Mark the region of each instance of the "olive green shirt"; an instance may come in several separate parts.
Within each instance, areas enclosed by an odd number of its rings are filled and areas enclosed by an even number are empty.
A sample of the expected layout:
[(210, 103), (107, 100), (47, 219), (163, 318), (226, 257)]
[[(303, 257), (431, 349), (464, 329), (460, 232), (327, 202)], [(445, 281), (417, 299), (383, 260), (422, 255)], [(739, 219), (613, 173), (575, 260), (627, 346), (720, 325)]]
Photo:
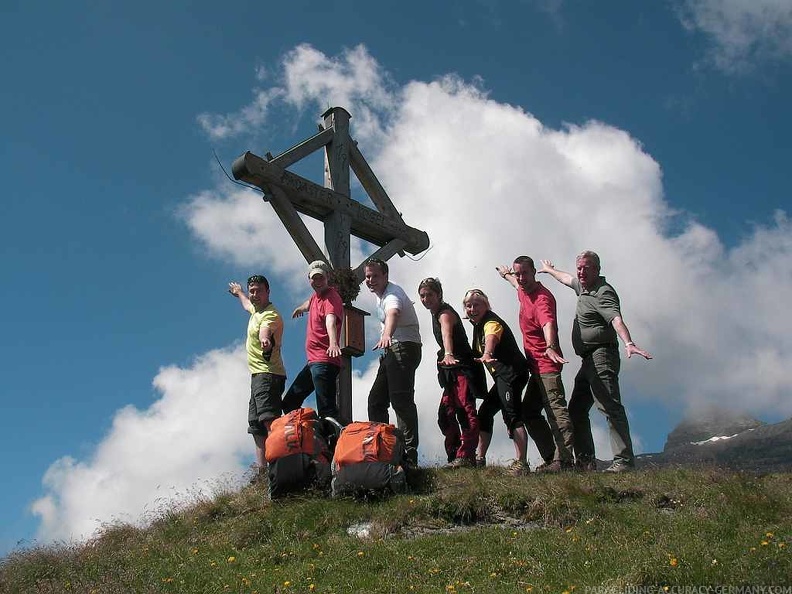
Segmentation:
[(605, 277), (600, 276), (594, 286), (588, 289), (583, 289), (578, 279), (574, 278), (570, 284), (578, 296), (572, 334), (572, 343), (576, 354), (584, 356), (598, 346), (611, 345), (618, 345), (618, 336), (612, 324), (614, 317), (621, 316), (619, 298), (612, 286), (607, 283)]

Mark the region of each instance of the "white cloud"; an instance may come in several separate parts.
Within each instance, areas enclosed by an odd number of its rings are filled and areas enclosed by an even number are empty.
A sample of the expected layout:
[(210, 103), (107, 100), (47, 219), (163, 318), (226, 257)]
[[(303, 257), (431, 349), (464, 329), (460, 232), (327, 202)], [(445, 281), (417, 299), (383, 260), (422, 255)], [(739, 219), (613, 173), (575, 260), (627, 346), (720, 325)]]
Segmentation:
[(54, 462), (44, 477), (45, 494), (30, 508), (41, 520), (38, 537), (42, 540), (79, 540), (88, 537), (103, 525), (113, 521), (138, 522), (148, 513), (156, 513), (160, 506), (197, 497), (223, 487), (219, 481), (241, 475), (241, 460), (253, 450), (252, 441), (246, 433), (249, 380), (243, 347), (212, 351), (202, 356), (189, 368), (168, 367), (161, 369), (153, 383), (160, 396), (147, 410), (139, 410), (130, 406), (118, 411), (109, 432), (99, 444), (90, 460), (82, 462), (66, 457)]
[(284, 94), (281, 89), (271, 89), (254, 91), (254, 101), (234, 114), (221, 115), (204, 113), (197, 115), (197, 121), (210, 138), (218, 140), (234, 136), (264, 125), (267, 121), (271, 104)]
[[(269, 90), (296, 114), (324, 111), (330, 95), (353, 114), (353, 136), (360, 139), (358, 109), (368, 114), (361, 148), (408, 224), (428, 232), (433, 246), (419, 261), (395, 258), (391, 262), (391, 278), (414, 296), (421, 277), (440, 276), (449, 302), (457, 308), (465, 290), (476, 285), (488, 292), (494, 309), (516, 328), (517, 305), (513, 289), (498, 277), (494, 267), (520, 254), (553, 259), (559, 268), (570, 270), (579, 251), (592, 248), (601, 254), (604, 273), (620, 292), (624, 317), (636, 341), (655, 355), (654, 361), (623, 360), (622, 387), (629, 400), (641, 398), (680, 408), (714, 402), (760, 413), (792, 414), (782, 371), (792, 366), (792, 323), (780, 301), (792, 288), (792, 228), (785, 213), (751, 229), (739, 245), (727, 249), (712, 229), (679, 218), (663, 196), (661, 167), (628, 132), (594, 121), (550, 129), (521, 108), (491, 101), (480, 87), (450, 76), (429, 83), (414, 81), (400, 88), (388, 88), (386, 75), (361, 46), (332, 59), (307, 46), (299, 46), (283, 62), (285, 86)], [(89, 533), (100, 521), (136, 516), (152, 505), (163, 489), (190, 489), (197, 479), (237, 470), (251, 445), (243, 429), (248, 376), (240, 349), (209, 352), (190, 369), (165, 368), (154, 381), (163, 396), (146, 411), (124, 408), (89, 462), (60, 459), (45, 476), (46, 495), (33, 506), (42, 519), (42, 535), (58, 538)], [(280, 282), (303, 294), (304, 261), (272, 210), (250, 192), (206, 190), (188, 199), (180, 215), (211, 254), (246, 266), (265, 264)], [(424, 361), (417, 374), (416, 399), (419, 407), (423, 460), (435, 463), (443, 458), (442, 438), (435, 424), (439, 391), (432, 363), (435, 349), (427, 312), (417, 303), (425, 341)], [(562, 344), (571, 361), (563, 377), (569, 392), (577, 365), (568, 340), (576, 301), (572, 291), (543, 276), (558, 299)], [(366, 418), (366, 397), (377, 363), (371, 357), (354, 360), (354, 416)], [(511, 446), (498, 426), (490, 459), (511, 457)], [(594, 413), (597, 448), (601, 459), (609, 457), (610, 447), (598, 413)], [(371, 311), (371, 296), (364, 289), (358, 303)], [(367, 253), (365, 245), (353, 243), (355, 256)], [(376, 332), (376, 319), (367, 318), (369, 333)], [(684, 229), (674, 236), (666, 231), (671, 227)]]
[(690, 30), (699, 30), (707, 36), (711, 44), (708, 57), (717, 67), (726, 72), (733, 73), (744, 71), (762, 59), (789, 59), (792, 55), (792, 4), (787, 0), (683, 0), (680, 12), (683, 24)]

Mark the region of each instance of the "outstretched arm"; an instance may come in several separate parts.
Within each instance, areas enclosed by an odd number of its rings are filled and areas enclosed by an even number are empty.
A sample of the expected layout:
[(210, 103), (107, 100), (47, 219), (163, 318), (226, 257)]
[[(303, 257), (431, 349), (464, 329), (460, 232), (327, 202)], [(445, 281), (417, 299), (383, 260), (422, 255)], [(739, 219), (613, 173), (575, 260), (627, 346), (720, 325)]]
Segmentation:
[(498, 360), (492, 356), (494, 351), (500, 341), (499, 335), (492, 333), (485, 335), (484, 352), (480, 358), (473, 360), (483, 363), (490, 363)]
[(331, 313), (326, 315), (325, 322), (329, 340), (329, 346), (326, 352), (329, 357), (337, 357), (341, 355), (341, 350), (338, 344), (338, 340), (336, 324), (337, 316)]
[(296, 308), (293, 310), (292, 317), (293, 318), (301, 317), (302, 316), (309, 311), (310, 300), (310, 296), (309, 298)]
[(544, 354), (550, 360), (558, 364), (564, 364), (569, 362), (561, 356), (558, 340), (557, 330), (552, 322), (547, 322), (542, 328), (542, 329), (547, 346), (547, 348)]
[(398, 308), (394, 307), (389, 309), (385, 313), (385, 319), (383, 328), (380, 339), (374, 346), (372, 350), (376, 350), (386, 348), (391, 346), (393, 332), (395, 331), (399, 317), (401, 312)]
[(504, 265), (499, 265), (495, 268), (503, 279), (508, 281), (516, 290), (519, 286), (513, 271), (508, 267)]
[(242, 307), (246, 311), (250, 312), (252, 305), (249, 299), (243, 290), (241, 285), (236, 282), (229, 282), (228, 292), (232, 295), (237, 297)]
[(626, 353), (628, 358), (629, 358), (634, 354), (642, 355), (645, 359), (652, 359), (652, 355), (646, 351), (642, 350), (633, 342), (628, 328), (620, 316), (616, 316), (611, 322), (618, 335), (625, 344)]
[(445, 365), (455, 365), (459, 363), (453, 352), (453, 332), (454, 320), (452, 315), (447, 311), (441, 313), (439, 318), (441, 329), (442, 338), (444, 353), (444, 357), (440, 364)]
[(537, 273), (545, 273), (549, 274), (559, 282), (567, 286), (570, 286), (574, 278), (570, 273), (562, 271), (556, 269), (551, 261), (547, 260), (541, 260), (541, 266), (537, 271)]

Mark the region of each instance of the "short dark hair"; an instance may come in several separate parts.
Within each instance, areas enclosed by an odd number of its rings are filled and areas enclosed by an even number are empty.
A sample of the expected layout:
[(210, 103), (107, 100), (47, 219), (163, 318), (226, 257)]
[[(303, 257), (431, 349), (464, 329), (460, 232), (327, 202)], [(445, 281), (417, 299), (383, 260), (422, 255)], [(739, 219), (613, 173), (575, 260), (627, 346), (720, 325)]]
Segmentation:
[(262, 275), (253, 275), (249, 277), (247, 282), (248, 288), (252, 284), (262, 284), (269, 291), (269, 283), (266, 277)]
[(365, 267), (376, 266), (380, 268), (382, 273), (388, 275), (388, 265), (385, 261), (378, 258), (370, 258), (365, 262)]
[(533, 260), (530, 256), (522, 255), (514, 258), (513, 264), (528, 265), (535, 270), (535, 265)]
[(430, 277), (423, 279), (419, 284), (418, 289), (419, 293), (421, 289), (426, 288), (433, 292), (438, 294), (442, 302), (443, 296), (443, 292), (442, 285), (439, 279)]

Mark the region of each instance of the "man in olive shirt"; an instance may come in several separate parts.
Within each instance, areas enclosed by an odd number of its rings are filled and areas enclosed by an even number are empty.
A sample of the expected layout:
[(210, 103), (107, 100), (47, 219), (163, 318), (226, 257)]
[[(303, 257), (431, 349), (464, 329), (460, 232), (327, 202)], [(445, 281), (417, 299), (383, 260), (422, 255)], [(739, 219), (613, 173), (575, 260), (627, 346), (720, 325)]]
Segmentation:
[(608, 423), (614, 462), (606, 470), (610, 472), (625, 472), (634, 468), (634, 455), (627, 416), (621, 401), (618, 379), (620, 364), (618, 337), (624, 342), (628, 359), (635, 353), (651, 360), (651, 355), (635, 345), (621, 316), (619, 299), (614, 289), (600, 273), (600, 257), (592, 251), (584, 251), (576, 259), (576, 278), (566, 272), (556, 270), (550, 261), (542, 260), (542, 267), (538, 272), (547, 273), (563, 284), (572, 288), (578, 296), (572, 336), (573, 349), (582, 359), (581, 368), (577, 375), (568, 408), (573, 425), (575, 449), (577, 464), (584, 470), (596, 470), (595, 448), (590, 425), (589, 412), (593, 403), (605, 415)]
[(282, 411), (282, 396), (285, 386), (286, 374), (281, 355), (281, 349), (283, 330), (283, 321), (278, 311), (270, 301), (270, 289), (268, 281), (263, 275), (253, 275), (248, 280), (248, 294), (246, 294), (239, 283), (231, 282), (228, 289), (229, 293), (237, 298), (244, 310), (250, 314), (246, 337), (246, 345), (248, 364), (251, 375), (251, 390), (248, 415), (248, 432), (254, 437), (256, 464), (256, 472), (252, 482), (257, 481), (266, 474), (265, 442), (272, 420), (280, 416)]

